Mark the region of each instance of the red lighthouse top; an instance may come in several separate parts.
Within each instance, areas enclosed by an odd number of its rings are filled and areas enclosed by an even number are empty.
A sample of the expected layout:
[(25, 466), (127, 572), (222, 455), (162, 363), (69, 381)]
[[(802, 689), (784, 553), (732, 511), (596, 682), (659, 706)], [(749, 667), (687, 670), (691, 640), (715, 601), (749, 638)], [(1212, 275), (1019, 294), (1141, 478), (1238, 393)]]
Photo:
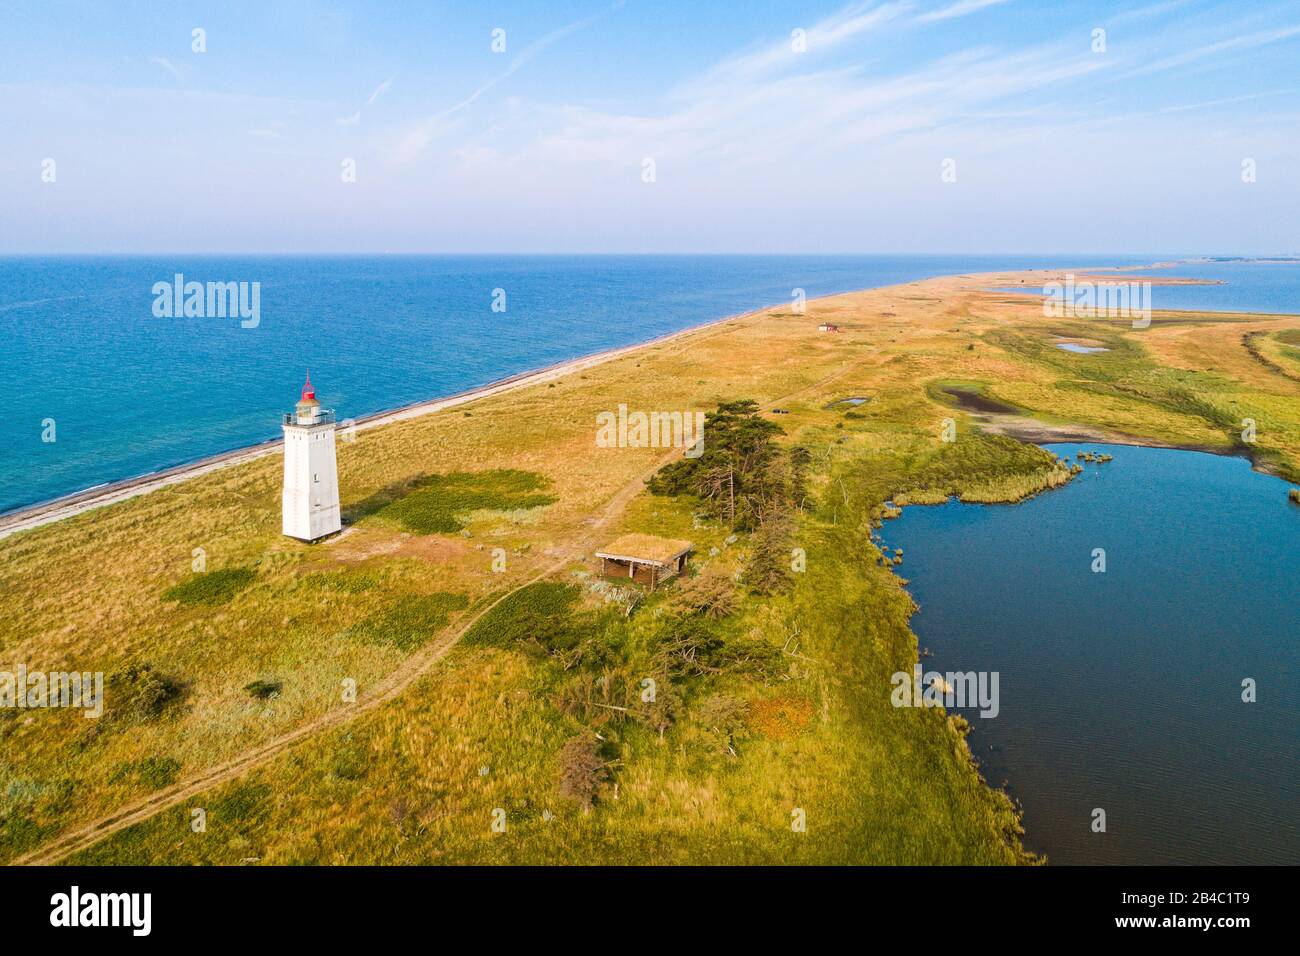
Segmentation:
[(314, 400), (315, 398), (314, 388), (310, 380), (310, 374), (308, 369), (306, 381), (303, 387), (301, 396), (302, 400)]

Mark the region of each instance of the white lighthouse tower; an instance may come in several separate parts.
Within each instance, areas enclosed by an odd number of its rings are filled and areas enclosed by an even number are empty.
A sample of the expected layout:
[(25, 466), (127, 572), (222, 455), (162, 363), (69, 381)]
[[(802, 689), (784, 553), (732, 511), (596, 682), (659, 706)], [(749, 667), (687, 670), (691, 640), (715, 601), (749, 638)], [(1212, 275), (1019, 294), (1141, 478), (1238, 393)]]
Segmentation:
[(284, 446), (284, 478), (282, 502), (282, 530), (285, 535), (307, 541), (314, 541), (341, 529), (335, 441), (335, 418), (332, 410), (323, 409), (316, 399), (309, 374), (294, 412), (283, 416)]

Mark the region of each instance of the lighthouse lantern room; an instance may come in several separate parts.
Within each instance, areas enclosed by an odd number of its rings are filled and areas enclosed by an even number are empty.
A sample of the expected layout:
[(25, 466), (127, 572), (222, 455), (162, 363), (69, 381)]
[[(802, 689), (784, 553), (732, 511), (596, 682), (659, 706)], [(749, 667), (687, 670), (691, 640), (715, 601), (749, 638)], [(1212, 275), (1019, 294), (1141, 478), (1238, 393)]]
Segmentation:
[(282, 502), (282, 530), (285, 535), (311, 542), (340, 530), (341, 526), (335, 443), (335, 418), (332, 410), (322, 408), (316, 399), (309, 373), (294, 412), (283, 416), (284, 446), (284, 478)]

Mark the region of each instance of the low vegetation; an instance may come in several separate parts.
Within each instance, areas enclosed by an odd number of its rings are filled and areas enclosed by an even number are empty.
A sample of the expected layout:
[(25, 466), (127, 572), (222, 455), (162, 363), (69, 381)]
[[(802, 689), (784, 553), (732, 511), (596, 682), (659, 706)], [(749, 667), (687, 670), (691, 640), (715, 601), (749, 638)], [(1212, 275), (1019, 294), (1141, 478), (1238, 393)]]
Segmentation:
[(176, 601), (186, 605), (199, 605), (211, 607), (227, 603), (238, 593), (253, 583), (257, 573), (251, 568), (228, 568), (193, 575), (184, 581), (169, 588), (162, 594), (165, 601)]
[(469, 603), (465, 595), (440, 593), (425, 595), (403, 595), (396, 598), (390, 605), (357, 623), (345, 633), (347, 638), (369, 644), (390, 647), (408, 653), (423, 645), (445, 625), (453, 612), (464, 609)]
[(458, 472), (421, 478), (413, 482), (394, 500), (378, 509), (378, 516), (396, 523), (404, 529), (418, 534), (457, 533), (466, 526), (466, 516), (479, 510), (510, 511), (531, 509), (553, 504), (556, 498), (543, 492), (548, 483), (542, 475), (508, 468), (482, 472)]
[[(91, 722), (70, 711), (0, 711), (0, 861), (13, 861), (63, 835), (325, 718), (342, 719), (71, 857), (82, 863), (1029, 863), (1011, 800), (982, 780), (965, 742), (966, 723), (937, 710), (890, 707), (890, 676), (917, 663), (911, 600), (897, 574), (903, 556), (872, 537), (899, 505), (943, 500), (1014, 501), (1068, 481), (1079, 464), (978, 427), (981, 414), (944, 389), (957, 386), (1039, 422), (1101, 427), (1157, 441), (1242, 451), (1242, 418), (1258, 423), (1252, 456), (1282, 474), (1300, 474), (1300, 406), (1293, 383), (1250, 356), (1234, 317), (1162, 318), (1142, 333), (1118, 324), (1045, 322), (1037, 305), (985, 294), (977, 277), (811, 302), (808, 316), (755, 314), (585, 370), (555, 389), (532, 388), (480, 400), (464, 410), (364, 430), (339, 448), (346, 534), (311, 546), (283, 539), (278, 528), (279, 460), (273, 455), (0, 541), (0, 667), (101, 670), (110, 675), (104, 718)], [(662, 468), (663, 449), (595, 447), (595, 416), (623, 401), (631, 408), (711, 409), (703, 456)], [(592, 550), (623, 531), (690, 539), (696, 548), (688, 573), (654, 592), (597, 579)], [(391, 701), (363, 709), (387, 681), (490, 606), (448, 653)], [(1098, 339), (1111, 350), (1080, 361), (1051, 345), (1060, 337)], [(1283, 368), (1290, 342), (1280, 326), (1254, 344)], [(871, 395), (850, 414), (832, 403), (846, 395)], [(207, 810), (207, 833), (190, 830), (192, 808)], [(221, 571), (193, 572), (196, 547)], [(840, 323), (844, 335), (817, 336), (820, 320)], [(355, 682), (358, 704), (340, 699), (341, 680)]]

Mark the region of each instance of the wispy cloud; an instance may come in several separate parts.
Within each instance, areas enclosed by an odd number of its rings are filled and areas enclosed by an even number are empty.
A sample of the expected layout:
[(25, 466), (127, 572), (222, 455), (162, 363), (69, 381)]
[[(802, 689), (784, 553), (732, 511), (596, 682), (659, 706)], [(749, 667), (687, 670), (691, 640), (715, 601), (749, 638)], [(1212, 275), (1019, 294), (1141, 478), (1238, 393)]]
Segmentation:
[[(868, 1), (854, 3), (806, 28), (805, 35), (808, 54), (825, 54), (843, 43), (888, 23), (911, 9), (912, 5), (908, 0), (880, 4)], [(725, 58), (706, 74), (705, 80), (713, 80), (720, 76), (735, 78), (751, 77), (769, 71), (775, 67), (796, 65), (803, 55), (795, 52), (789, 38), (766, 44), (757, 49)]]
[(1108, 25), (1162, 16), (1186, 5), (1195, 0), (1164, 0), (1143, 7), (1122, 11), (1110, 17), (1105, 21)]
[[(808, 53), (791, 55), (788, 40), (728, 57), (672, 90), (669, 111), (655, 115), (610, 114), (571, 106), (551, 111), (552, 128), (525, 149), (521, 159), (563, 162), (623, 162), (649, 154), (680, 164), (688, 158), (734, 168), (775, 164), (844, 152), (857, 144), (879, 143), (897, 146), (903, 137), (971, 122), (979, 112), (991, 116), (1007, 98), (1035, 93), (1107, 69), (1112, 64), (1077, 44), (1055, 43), (1013, 52), (978, 47), (936, 59), (895, 75), (874, 75), (862, 65), (860, 46), (888, 42), (874, 35), (893, 26), (903, 27), (910, 3), (853, 4), (808, 28)], [(1013, 112), (1033, 116), (1032, 105), (1018, 104)], [(838, 60), (831, 56), (838, 44), (848, 48)]]
[(351, 114), (339, 118), (335, 121), (342, 126), (354, 126), (360, 123), (363, 112), (371, 106), (385, 93), (390, 89), (396, 75), (389, 77), (381, 82), (366, 99), (363, 105)]
[(1187, 104), (1176, 105), (1162, 108), (1160, 113), (1174, 113), (1207, 108), (1286, 94), (1296, 92), (1293, 90), (1279, 89), (1230, 97), (1224, 97)]
[(971, 14), (987, 8), (1009, 2), (1009, 0), (960, 0), (950, 5), (922, 15), (917, 18), (920, 22), (934, 22), (946, 20)]
[[(1299, 214), (1300, 10), (1296, 0), (1111, 0), (1055, 6), (952, 0), (830, 0), (814, 15), (777, 4), (751, 4), (742, 21), (681, 39), (700, 24), (690, 5), (639, 3), (610, 14), (614, 0), (588, 0), (548, 24), (527, 0), (510, 0), (508, 52), (490, 54), (485, 19), (418, 7), (285, 46), (268, 26), (283, 18), (251, 8), (219, 46), (241, 52), (237, 75), (227, 57), (189, 57), (182, 41), (156, 47), (145, 11), (123, 8), (133, 28), (111, 58), (66, 46), (79, 14), (56, 6), (62, 29), (28, 39), (0, 34), (0, 56), (24, 81), (0, 84), (0, 121), (19, 155), (60, 156), (102, 179), (80, 194), (103, 227), (88, 241), (67, 218), (59, 243), (112, 243), (148, 220), (175, 232), (140, 234), (139, 243), (175, 240), (176, 247), (235, 248), (247, 242), (249, 215), (274, 248), (740, 250), (1101, 248), (1136, 237), (1149, 248), (1196, 242), (1256, 247), (1284, 238)], [(3, 208), (19, 227), (0, 231), (0, 249), (44, 231), (49, 210), (20, 194)], [(374, 56), (411, 56), (410, 34), (438, 30), (471, 53), (432, 64)], [(364, 162), (366, 200), (337, 215), (337, 157)], [(239, 177), (230, 177), (229, 156), (190, 147), (208, 140), (242, 144)], [(1236, 174), (1242, 156), (1256, 156), (1265, 175), (1246, 189)], [(177, 194), (195, 205), (192, 217), (168, 216)], [(941, 182), (940, 165), (949, 157), (961, 168), (957, 182)], [(363, 0), (339, 0), (357, 21), (365, 18)], [(645, 157), (657, 161), (653, 186), (640, 177)], [(1106, 28), (1107, 48), (1094, 53), (1091, 30)], [(340, 98), (336, 63), (348, 65), (349, 84)]]
[(364, 106), (368, 107), (374, 104), (391, 86), (395, 77), (390, 76), (378, 85), (365, 102)]
[(1126, 75), (1130, 77), (1139, 76), (1174, 69), (1205, 60), (1226, 52), (1245, 50), (1279, 42), (1300, 35), (1300, 25), (1235, 36), (1154, 60), (1130, 71)]
[(407, 163), (417, 158), (434, 139), (453, 125), (452, 118), (475, 102), (492, 89), (512, 76), (552, 45), (570, 35), (591, 25), (624, 5), (625, 0), (617, 0), (609, 8), (587, 17), (567, 24), (544, 35), (526, 46), (512, 58), (505, 70), (479, 86), (466, 97), (434, 115), (419, 121), (407, 128), (399, 137), (392, 153), (393, 160), (398, 163)]
[[(788, 35), (726, 56), (671, 89), (656, 111), (613, 113), (575, 105), (535, 107), (538, 135), (517, 150), (499, 150), (500, 162), (634, 165), (644, 156), (654, 156), (665, 166), (700, 176), (753, 167), (808, 163), (822, 156), (842, 169), (857, 146), (899, 152), (910, 142), (996, 144), (1000, 137), (1038, 136), (1043, 143), (1069, 125), (1106, 117), (1125, 119), (1161, 114), (1159, 103), (1124, 115), (1106, 103), (1111, 90), (1125, 103), (1135, 92), (1123, 85), (1124, 77), (1176, 69), (1189, 63), (1207, 62), (1300, 35), (1300, 26), (1245, 30), (1248, 19), (1214, 25), (1224, 39), (1198, 44), (1209, 24), (1172, 20), (1164, 30), (1148, 33), (1149, 49), (1138, 50), (1131, 44), (1102, 55), (1069, 37), (1005, 50), (989, 44), (914, 62), (892, 73), (880, 71), (874, 52), (940, 22), (1000, 4), (1009, 0), (964, 0), (916, 17), (911, 2), (854, 2), (807, 28), (807, 53), (793, 52)], [(1170, 8), (1160, 3), (1152, 16)], [(1088, 95), (1076, 95), (1084, 82)]]
[(151, 62), (155, 63), (164, 69), (176, 80), (180, 80), (181, 76), (179, 69), (168, 59), (161, 56), (155, 55), (150, 57)]

